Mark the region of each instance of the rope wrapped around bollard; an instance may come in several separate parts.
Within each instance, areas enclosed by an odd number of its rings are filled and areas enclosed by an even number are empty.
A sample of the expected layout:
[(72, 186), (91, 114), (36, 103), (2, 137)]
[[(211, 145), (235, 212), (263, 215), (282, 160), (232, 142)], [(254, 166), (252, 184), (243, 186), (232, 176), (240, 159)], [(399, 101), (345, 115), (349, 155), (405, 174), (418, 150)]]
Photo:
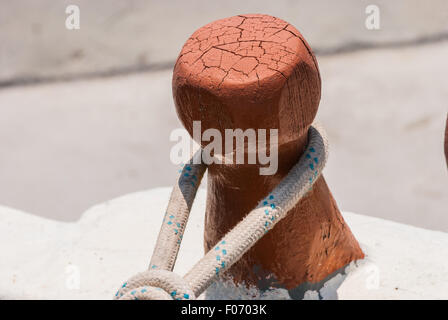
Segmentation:
[(323, 170), (328, 157), (328, 144), (325, 132), (321, 126), (313, 123), (308, 132), (308, 144), (305, 151), (298, 162), (272, 192), (268, 195), (210, 250), (193, 267), (185, 276), (181, 277), (172, 272), (177, 256), (184, 231), (195, 196), (206, 168), (205, 164), (193, 164), (194, 157), (184, 166), (177, 184), (173, 189), (162, 225), (148, 270), (133, 277), (123, 284), (115, 295), (115, 299), (128, 299), (163, 300), (167, 299), (188, 300), (196, 299), (211, 283), (214, 279), (229, 268), (277, 223), (298, 203), (311, 188)]

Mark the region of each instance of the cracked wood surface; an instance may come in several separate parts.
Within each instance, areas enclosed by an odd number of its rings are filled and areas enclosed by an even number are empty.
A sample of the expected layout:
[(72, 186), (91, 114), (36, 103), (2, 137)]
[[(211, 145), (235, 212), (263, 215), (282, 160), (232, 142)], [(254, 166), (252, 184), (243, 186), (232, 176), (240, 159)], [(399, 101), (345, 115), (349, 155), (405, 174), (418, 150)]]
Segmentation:
[[(317, 62), (309, 46), (297, 29), (283, 20), (265, 15), (240, 15), (211, 23), (197, 30), (187, 41), (181, 51), (173, 71), (173, 95), (178, 115), (182, 123), (192, 135), (192, 121), (201, 121), (201, 132), (209, 128), (219, 129), (223, 137), (225, 128), (237, 129), (278, 129), (278, 170), (273, 176), (259, 176), (259, 165), (238, 164), (230, 165), (213, 164), (209, 166), (207, 204), (205, 224), (205, 249), (208, 250), (266, 196), (281, 180), (299, 159), (307, 144), (307, 132), (316, 114), (321, 94), (321, 82)], [(350, 262), (364, 256), (357, 242), (342, 217), (323, 177), (320, 177), (308, 195), (281, 221), (227, 272), (238, 283), (256, 283), (260, 288), (268, 284), (292, 289), (305, 282), (318, 282)]]

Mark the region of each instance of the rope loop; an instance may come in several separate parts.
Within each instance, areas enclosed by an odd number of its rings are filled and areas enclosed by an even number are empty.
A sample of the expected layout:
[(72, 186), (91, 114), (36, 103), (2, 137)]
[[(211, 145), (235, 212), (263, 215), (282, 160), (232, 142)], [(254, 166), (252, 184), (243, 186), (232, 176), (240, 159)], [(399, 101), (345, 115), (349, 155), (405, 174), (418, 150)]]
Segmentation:
[(325, 132), (321, 126), (313, 123), (308, 132), (308, 144), (304, 153), (297, 164), (293, 166), (289, 172), (279, 184), (250, 212), (230, 231), (198, 262), (192, 268), (183, 278), (171, 272), (174, 266), (182, 239), (183, 234), (197, 190), (207, 167), (203, 163), (196, 164), (194, 159), (202, 154), (200, 149), (180, 171), (178, 183), (174, 186), (158, 239), (150, 263), (150, 271), (143, 272), (132, 278), (120, 288), (116, 294), (115, 299), (172, 299), (189, 300), (194, 299), (202, 293), (213, 281), (229, 268), (261, 238), (281, 220), (306, 194), (310, 190), (321, 174), (328, 157), (328, 143)]
[(124, 283), (120, 289), (115, 293), (115, 299), (124, 300), (194, 300), (195, 298), (193, 291), (184, 279), (178, 275), (170, 271), (164, 270), (149, 270), (140, 273), (134, 276)]

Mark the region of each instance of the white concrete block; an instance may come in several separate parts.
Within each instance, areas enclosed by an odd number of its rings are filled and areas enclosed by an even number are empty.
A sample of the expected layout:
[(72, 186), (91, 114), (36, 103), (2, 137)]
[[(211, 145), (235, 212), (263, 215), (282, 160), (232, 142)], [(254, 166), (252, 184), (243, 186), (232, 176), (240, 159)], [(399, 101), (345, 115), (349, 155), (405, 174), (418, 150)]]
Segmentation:
[[(170, 188), (159, 188), (126, 195), (93, 207), (83, 214), (79, 221), (72, 223), (56, 222), (0, 206), (0, 251), (2, 255), (0, 262), (0, 299), (111, 299), (120, 284), (135, 273), (145, 270), (149, 262), (170, 194)], [(371, 217), (345, 212), (344, 217), (365, 251), (367, 258), (347, 266), (347, 274), (339, 274), (327, 282), (319, 292), (308, 291), (304, 297), (308, 299), (430, 299), (448, 298), (448, 233), (427, 230)], [(205, 205), (205, 189), (199, 189), (175, 269), (176, 273), (183, 275), (203, 256), (203, 225)], [(261, 294), (220, 283), (227, 290), (221, 290), (219, 296), (211, 290), (207, 298), (239, 298), (289, 299), (287, 290), (276, 290)]]

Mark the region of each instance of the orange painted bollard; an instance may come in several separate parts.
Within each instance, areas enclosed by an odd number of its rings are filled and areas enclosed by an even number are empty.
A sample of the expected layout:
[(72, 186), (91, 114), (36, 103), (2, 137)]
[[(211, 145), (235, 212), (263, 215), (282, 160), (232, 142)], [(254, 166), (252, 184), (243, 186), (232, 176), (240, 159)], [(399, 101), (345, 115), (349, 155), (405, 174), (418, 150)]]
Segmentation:
[[(272, 156), (275, 148), (277, 157), (273, 170), (267, 174), (262, 174), (260, 169), (266, 166), (257, 156), (255, 163), (250, 163), (252, 149), (244, 146), (242, 161), (234, 158), (238, 150), (234, 147), (227, 149), (229, 141), (223, 139), (213, 155), (216, 161), (208, 164), (207, 199), (205, 226), (205, 251), (209, 250), (279, 184), (304, 153), (308, 140), (308, 131), (317, 112), (321, 93), (321, 81), (317, 61), (310, 47), (298, 30), (283, 20), (266, 15), (241, 15), (213, 22), (199, 29), (187, 40), (178, 57), (173, 74), (173, 94), (178, 116), (185, 127), (193, 137), (195, 122), (200, 123), (201, 138), (209, 128), (226, 138), (229, 129), (244, 132), (277, 132), (277, 143), (271, 135), (266, 145), (265, 155)], [(364, 257), (362, 250), (346, 224), (326, 183), (324, 177), (320, 176), (306, 196), (280, 221), (224, 274), (237, 283), (259, 286), (269, 278), (278, 287), (293, 289), (304, 283), (318, 283), (331, 274), (353, 261)], [(206, 149), (211, 139), (199, 139), (199, 143)]]

